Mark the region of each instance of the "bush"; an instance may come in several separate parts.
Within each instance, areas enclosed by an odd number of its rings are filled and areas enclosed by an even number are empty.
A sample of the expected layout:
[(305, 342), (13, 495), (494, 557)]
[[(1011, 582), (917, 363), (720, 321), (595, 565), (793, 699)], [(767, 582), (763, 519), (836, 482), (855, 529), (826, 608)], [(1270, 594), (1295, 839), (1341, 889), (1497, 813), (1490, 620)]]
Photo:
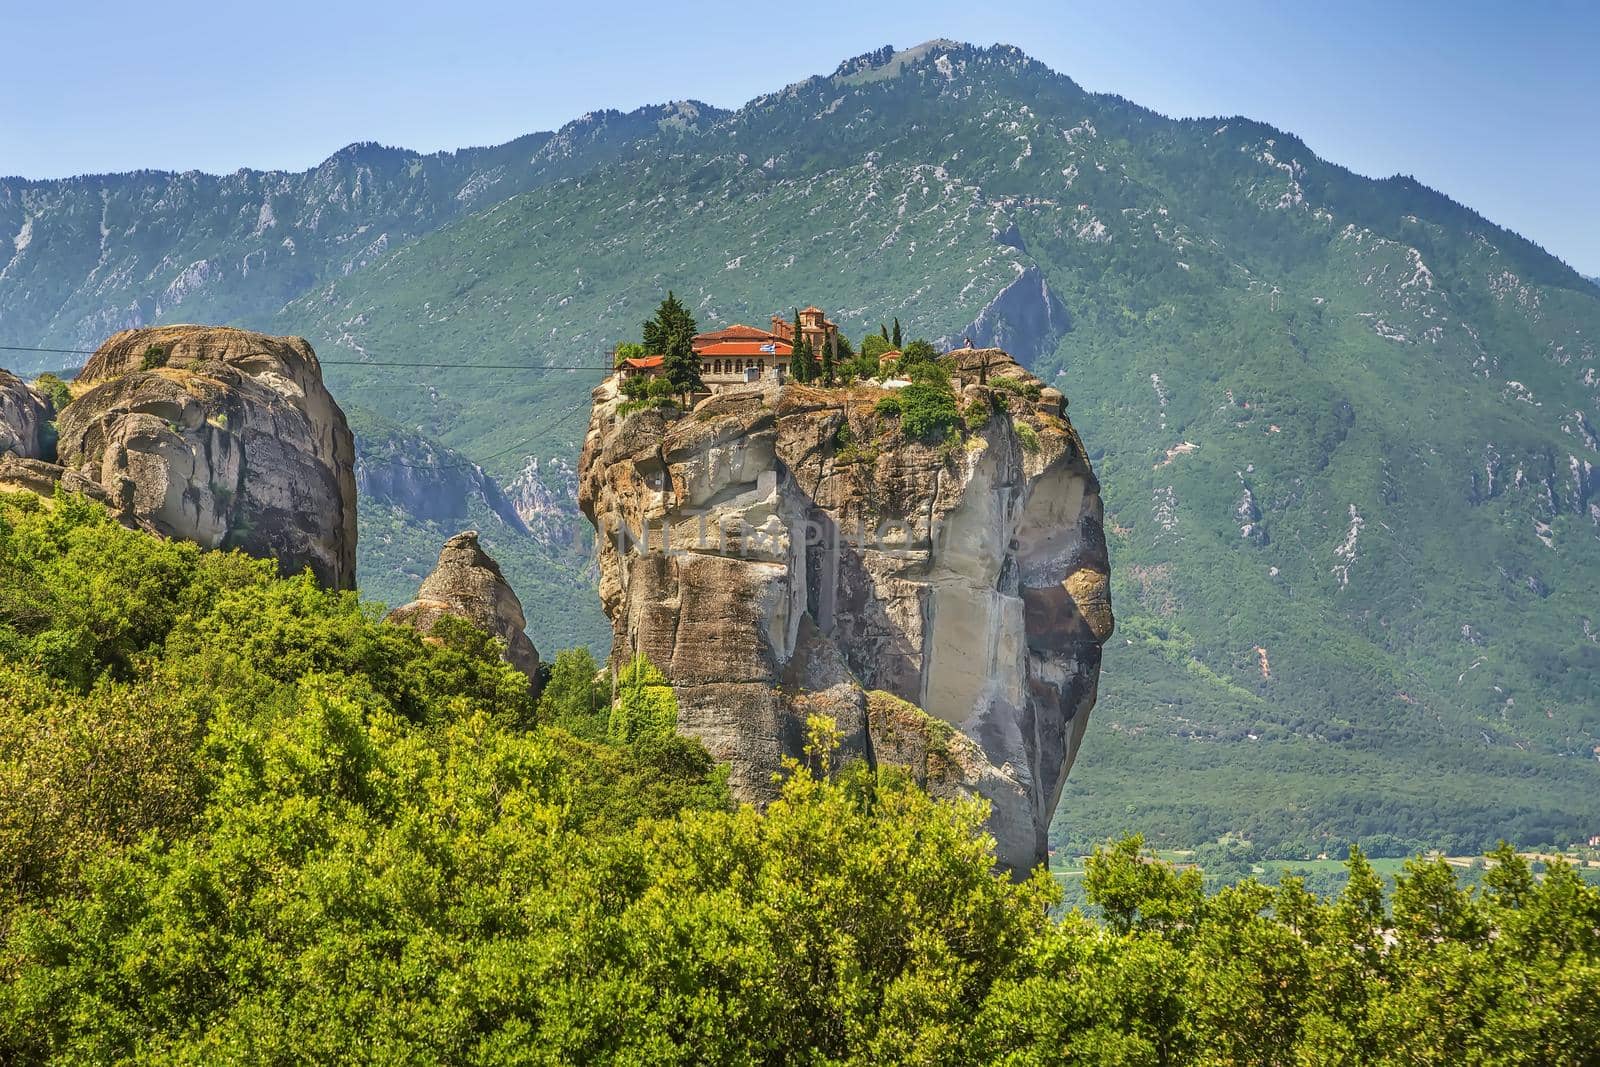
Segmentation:
[(879, 334), (874, 333), (866, 335), (859, 348), (860, 358), (864, 361), (869, 361), (874, 374), (883, 354), (892, 350), (892, 345), (889, 340)]
[(611, 707), (607, 739), (614, 743), (626, 743), (646, 738), (662, 738), (672, 733), (676, 727), (678, 707), (673, 691), (664, 675), (642, 655), (637, 655), (619, 674), (616, 703)]
[(1037, 381), (1008, 377), (995, 377), (989, 379), (988, 383), (990, 387), (999, 391), (1036, 401), (1040, 398), (1042, 387)]
[(654, 408), (673, 411), (679, 407), (678, 400), (671, 383), (664, 378), (642, 375), (637, 375), (624, 380), (621, 387), (623, 395), (631, 398), (618, 406), (617, 416), (625, 416), (636, 411)]
[(69, 386), (58, 375), (46, 373), (39, 376), (33, 383), (33, 388), (50, 402), (53, 417), (58, 415), (72, 402), (72, 395)]
[(1030, 453), (1037, 453), (1041, 447), (1040, 439), (1035, 428), (1026, 422), (1016, 421), (1014, 427), (1020, 444), (1024, 451)]
[(146, 371), (166, 366), (169, 357), (167, 352), (163, 347), (152, 344), (146, 348), (141, 358), (140, 369)]
[(925, 380), (916, 380), (899, 391), (902, 408), (901, 422), (902, 430), (908, 438), (926, 443), (943, 440), (960, 425), (960, 417), (956, 399), (948, 384)]

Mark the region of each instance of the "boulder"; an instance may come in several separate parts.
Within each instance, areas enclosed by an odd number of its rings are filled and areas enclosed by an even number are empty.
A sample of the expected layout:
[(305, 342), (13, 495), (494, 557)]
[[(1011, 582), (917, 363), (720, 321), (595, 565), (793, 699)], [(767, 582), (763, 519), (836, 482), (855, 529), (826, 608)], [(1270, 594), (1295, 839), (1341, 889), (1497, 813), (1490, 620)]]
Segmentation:
[[(643, 653), (672, 681), (680, 704), (679, 726), (730, 765), (730, 785), (739, 798), (762, 804), (775, 796), (784, 758), (802, 755), (808, 715), (826, 713), (839, 725), (846, 757), (905, 764), (936, 794), (986, 797), (1000, 863), (1020, 873), (1045, 859), (1047, 831), (1095, 701), (1101, 648), (1113, 628), (1099, 486), (1081, 440), (1041, 383), (1000, 349), (958, 352), (964, 407), (980, 402), (993, 414), (961, 435), (960, 447), (911, 442), (873, 409), (884, 391), (871, 386), (823, 390), (802, 385), (715, 395), (676, 421), (649, 410), (621, 417), (615, 380), (598, 387), (580, 467), (579, 504), (596, 528), (602, 604), (613, 625), (613, 660)], [(1038, 391), (976, 384), (997, 377), (1041, 385)]]
[(357, 528), (353, 439), (343, 414), (324, 385), (316, 356), (307, 341), (221, 327), (169, 326), (118, 332), (98, 349), (76, 381), (88, 387), (58, 417), (58, 458), (63, 467), (101, 485), (124, 518), (164, 536), (196, 542), (208, 548), (238, 548), (253, 556), (275, 559), (287, 575), (308, 568), (326, 587), (354, 589)]
[(15, 492), (28, 492), (44, 497), (52, 497), (58, 486), (70, 493), (80, 494), (109, 507), (113, 504), (109, 496), (101, 486), (76, 472), (67, 471), (59, 465), (36, 459), (27, 459), (8, 454), (0, 454), (0, 491)]
[(20, 379), (6, 371), (0, 369), (0, 456), (9, 455), (24, 459), (43, 459), (45, 430), (49, 420), (49, 405)]
[(538, 695), (540, 656), (525, 631), (526, 622), (520, 600), (507, 582), (495, 560), (482, 548), (476, 530), (457, 534), (445, 543), (435, 568), (423, 582), (416, 600), (393, 610), (387, 620), (429, 635), (440, 618), (448, 614), (468, 621), (505, 642), (505, 659), (525, 675)]

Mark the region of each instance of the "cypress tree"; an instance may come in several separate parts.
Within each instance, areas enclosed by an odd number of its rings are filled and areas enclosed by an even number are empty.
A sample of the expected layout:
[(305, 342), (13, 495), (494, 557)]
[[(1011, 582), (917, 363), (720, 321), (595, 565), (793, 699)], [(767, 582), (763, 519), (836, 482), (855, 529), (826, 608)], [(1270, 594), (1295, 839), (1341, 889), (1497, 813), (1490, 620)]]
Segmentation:
[(791, 377), (796, 381), (804, 383), (811, 380), (805, 356), (801, 330), (801, 321), (797, 307), (794, 312), (791, 343), (792, 351), (790, 370)]
[(819, 371), (817, 358), (813, 346), (809, 340), (803, 340), (797, 348), (793, 362), (797, 365), (796, 376), (799, 381), (806, 383), (813, 382), (818, 376)]
[(901, 325), (897, 317), (893, 321), (893, 330), (891, 340), (892, 344), (895, 349), (901, 349), (902, 343), (902, 334)]

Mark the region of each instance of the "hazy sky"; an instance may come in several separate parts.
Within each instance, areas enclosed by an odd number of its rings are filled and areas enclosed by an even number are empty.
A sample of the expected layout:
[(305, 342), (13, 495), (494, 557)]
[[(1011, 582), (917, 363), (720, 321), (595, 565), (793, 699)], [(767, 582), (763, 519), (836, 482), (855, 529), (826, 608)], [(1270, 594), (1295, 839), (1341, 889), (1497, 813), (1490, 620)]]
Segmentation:
[(903, 47), (934, 37), (1014, 44), (1092, 90), (1114, 92), (1172, 116), (1245, 114), (1300, 134), (1318, 154), (1370, 175), (1409, 173), (1548, 247), (1586, 273), (1600, 275), (1600, 2), (1211, 3), (947, 2), (943, 0), (810, 0), (806, 3), (455, 3), (420, 12), (395, 3), (286, 0), (270, 3), (67, 0), (0, 0), (0, 33), (7, 39), (0, 68), (0, 173), (40, 177), (134, 169), (306, 168), (353, 140), (372, 140), (424, 150), (501, 142), (593, 110), (690, 97), (729, 107), (887, 43)]

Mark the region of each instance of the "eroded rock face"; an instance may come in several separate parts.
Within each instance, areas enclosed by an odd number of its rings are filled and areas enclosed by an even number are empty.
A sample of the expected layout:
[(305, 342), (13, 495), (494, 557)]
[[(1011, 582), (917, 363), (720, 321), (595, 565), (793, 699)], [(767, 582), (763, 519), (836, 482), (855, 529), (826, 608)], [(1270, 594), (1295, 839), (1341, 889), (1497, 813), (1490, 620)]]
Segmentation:
[[(996, 348), (957, 352), (963, 410), (981, 412), (956, 446), (910, 443), (873, 411), (881, 389), (821, 390), (800, 386), (715, 396), (675, 422), (647, 410), (619, 419), (613, 381), (598, 388), (580, 469), (580, 505), (597, 528), (602, 603), (613, 625), (615, 659), (642, 652), (671, 678), (681, 704), (680, 727), (732, 765), (730, 783), (742, 798), (762, 803), (774, 795), (783, 757), (802, 753), (807, 715), (823, 711), (837, 719), (850, 753), (912, 765), (932, 789), (988, 797), (1000, 861), (1018, 871), (1043, 860), (1048, 825), (1095, 700), (1101, 645), (1113, 629), (1099, 487), (1078, 436), (1063, 415), (1063, 400)], [(872, 689), (918, 706), (928, 729), (911, 729), (901, 708), (891, 715), (867, 697)]]
[(356, 506), (353, 439), (343, 414), (324, 385), (316, 356), (307, 341), (219, 327), (170, 326), (119, 332), (98, 349), (76, 381), (90, 387), (60, 414), (58, 452), (61, 466), (101, 485), (125, 518), (165, 536), (193, 541), (209, 548), (238, 548), (257, 557), (276, 559), (286, 574), (308, 567), (325, 586), (348, 590), (355, 586)]
[(496, 561), (481, 547), (477, 531), (460, 532), (445, 543), (435, 568), (423, 582), (416, 600), (389, 613), (388, 620), (430, 634), (441, 616), (450, 615), (465, 619), (506, 642), (505, 660), (528, 677), (537, 692), (540, 656), (525, 631), (526, 622), (520, 600), (506, 581)]
[(48, 404), (20, 379), (6, 371), (0, 369), (0, 457), (9, 454), (20, 459), (40, 459), (43, 455), (43, 430), (49, 419)]

